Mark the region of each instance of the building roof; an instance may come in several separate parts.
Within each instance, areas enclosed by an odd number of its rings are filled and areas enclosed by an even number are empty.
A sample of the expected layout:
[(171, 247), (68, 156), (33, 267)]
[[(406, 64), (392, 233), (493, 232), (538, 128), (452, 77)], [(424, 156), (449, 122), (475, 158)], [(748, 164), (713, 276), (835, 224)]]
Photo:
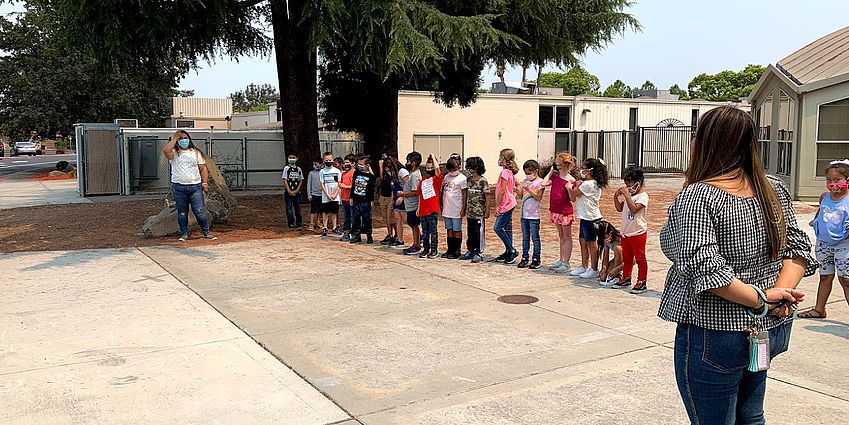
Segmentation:
[(849, 73), (849, 25), (812, 42), (788, 56), (778, 62), (777, 67), (786, 75), (798, 85), (808, 84)]

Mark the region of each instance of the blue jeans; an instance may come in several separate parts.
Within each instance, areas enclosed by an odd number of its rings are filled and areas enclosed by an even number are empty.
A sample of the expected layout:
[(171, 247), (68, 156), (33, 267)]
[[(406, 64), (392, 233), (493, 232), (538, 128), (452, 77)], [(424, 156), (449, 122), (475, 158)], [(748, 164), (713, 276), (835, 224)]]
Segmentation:
[[(351, 235), (355, 237), (363, 233), (370, 236), (372, 233), (372, 206), (371, 202), (354, 202), (353, 206), (347, 209), (352, 213)], [(348, 205), (347, 203), (343, 203), (344, 205)]]
[(343, 201), (341, 202), (343, 209), (343, 219), (342, 231), (350, 231), (352, 228), (352, 221), (353, 211), (352, 213), (353, 206), (347, 201)]
[(421, 217), (422, 235), (422, 243), (424, 251), (427, 252), (438, 250), (438, 213), (433, 213), (427, 216)]
[[(740, 425), (765, 423), (763, 408), (767, 372), (748, 372), (749, 352), (748, 333), (710, 330), (688, 324), (678, 324), (674, 350), (674, 359), (677, 384), (688, 415), (692, 424)], [(769, 330), (770, 353), (771, 359), (787, 350), (792, 326), (792, 319), (779, 327)]]
[(510, 210), (501, 214), (496, 217), (494, 227), (494, 231), (501, 240), (505, 246), (505, 252), (511, 252), (515, 251), (513, 244), (512, 224), (513, 222), (513, 209)]
[(284, 194), (287, 218), (287, 222), (289, 226), (302, 226), (302, 218), (300, 204), (300, 196), (297, 194), (293, 196), (288, 193)]
[(172, 183), (171, 187), (178, 213), (177, 217), (181, 235), (188, 235), (188, 212), (190, 207), (200, 227), (205, 235), (209, 234), (209, 222), (204, 203), (204, 195), (201, 184), (189, 185), (184, 185), (176, 183)]
[(533, 241), (533, 259), (540, 260), (541, 256), (540, 225), (540, 219), (529, 219), (521, 218), (522, 236), (522, 258), (527, 260), (530, 247), (530, 242)]

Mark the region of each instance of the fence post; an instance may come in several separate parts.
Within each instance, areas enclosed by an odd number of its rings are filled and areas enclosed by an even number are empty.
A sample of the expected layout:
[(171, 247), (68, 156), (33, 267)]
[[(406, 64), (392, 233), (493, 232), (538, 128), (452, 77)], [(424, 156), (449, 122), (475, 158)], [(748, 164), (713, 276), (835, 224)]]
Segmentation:
[(587, 159), (588, 157), (587, 150), (588, 152), (588, 133), (585, 129), (583, 132), (583, 141), (582, 145), (583, 149), (582, 154), (582, 161)]
[(598, 158), (602, 158), (603, 159), (605, 157), (604, 142), (605, 131), (601, 130), (599, 133), (598, 142), (597, 140), (598, 145), (597, 150), (598, 154)]
[(247, 137), (242, 137), (242, 145), (243, 155), (242, 159), (243, 173), (243, 189), (246, 190), (248, 189), (248, 164)]
[(624, 177), (627, 166), (627, 159), (628, 155), (627, 148), (627, 137), (628, 135), (626, 130), (622, 130), (621, 135), (621, 142), (622, 148), (620, 166), (621, 172), (621, 176)]

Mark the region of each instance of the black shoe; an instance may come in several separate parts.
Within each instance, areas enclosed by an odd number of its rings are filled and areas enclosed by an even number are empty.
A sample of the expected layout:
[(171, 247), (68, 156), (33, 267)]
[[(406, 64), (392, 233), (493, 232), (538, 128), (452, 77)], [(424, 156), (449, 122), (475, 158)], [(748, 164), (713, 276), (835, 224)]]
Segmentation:
[(504, 262), (506, 264), (511, 264), (515, 263), (517, 257), (518, 258), (519, 257), (519, 253), (515, 250), (511, 252), (505, 257)]
[(296, 225), (292, 224), (288, 224), (288, 228), (296, 228)]
[(627, 288), (631, 286), (632, 282), (631, 278), (629, 276), (629, 278), (622, 280), (620, 278), (620, 281), (615, 283), (612, 287), (619, 288)]
[(441, 255), (440, 258), (444, 259), (448, 259), (450, 257), (451, 253), (447, 251)]
[(647, 291), (647, 286), (646, 281), (641, 281), (637, 280), (639, 281), (632, 287), (631, 292), (633, 294), (639, 294), (643, 293)]
[(383, 245), (388, 245), (395, 240), (395, 238), (387, 235), (384, 239), (380, 241), (380, 244)]
[(362, 243), (362, 238), (358, 235), (351, 238), (349, 243), (353, 244)]
[(427, 258), (429, 254), (428, 250), (422, 249), (422, 250), (419, 254), (419, 258)]
[(519, 268), (527, 268), (529, 263), (529, 262), (528, 258), (522, 258), (522, 259), (517, 266)]
[(431, 250), (427, 257), (429, 259), (437, 258), (439, 255), (438, 251), (434, 249), (435, 250)]
[(509, 252), (505, 251), (505, 252), (496, 257), (493, 261), (498, 262), (503, 262), (510, 254)]
[(528, 268), (534, 270), (538, 269), (541, 267), (541, 263), (540, 259), (536, 259), (536, 258), (532, 260)]
[(454, 260), (459, 258), (460, 256), (460, 254), (456, 252), (451, 252), (446, 254), (448, 256), (443, 258)]
[(367, 239), (366, 243), (369, 244), (373, 244), (374, 242), (372, 235), (368, 234), (370, 235), (367, 235)]

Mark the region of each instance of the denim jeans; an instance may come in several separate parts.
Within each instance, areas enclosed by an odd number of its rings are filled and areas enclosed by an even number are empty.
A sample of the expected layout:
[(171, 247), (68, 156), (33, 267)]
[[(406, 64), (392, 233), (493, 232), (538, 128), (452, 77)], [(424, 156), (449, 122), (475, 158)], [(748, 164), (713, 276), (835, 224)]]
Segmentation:
[(529, 219), (521, 218), (522, 236), (522, 258), (527, 260), (530, 247), (530, 242), (533, 241), (533, 259), (540, 260), (541, 256), (540, 225), (540, 219)]
[[(743, 425), (765, 423), (763, 409), (767, 372), (748, 372), (749, 352), (748, 333), (710, 330), (688, 324), (679, 324), (676, 331), (674, 359), (677, 384), (688, 415), (692, 424)], [(784, 324), (769, 331), (770, 357), (773, 358), (787, 350), (793, 321), (789, 320)]]
[(422, 244), (425, 252), (433, 251), (438, 249), (438, 213), (433, 213), (427, 216), (421, 217), (422, 233)]
[[(371, 202), (354, 202), (350, 209), (352, 217), (351, 222), (351, 235), (355, 237), (363, 233), (367, 235), (372, 235), (372, 206)], [(347, 203), (343, 203), (344, 205), (348, 205)]]
[(342, 201), (343, 215), (343, 220), (342, 231), (348, 231), (352, 230), (352, 222), (353, 210), (352, 212), (353, 207), (349, 201)]
[(495, 218), (494, 231), (501, 240), (505, 246), (505, 252), (511, 252), (515, 250), (513, 243), (512, 225), (513, 221), (513, 209), (511, 209), (499, 215)]
[(293, 196), (288, 193), (284, 194), (287, 218), (287, 222), (289, 226), (302, 226), (302, 218), (300, 204), (300, 197), (297, 193)]
[(193, 185), (184, 185), (176, 183), (172, 183), (171, 187), (178, 213), (177, 217), (181, 235), (188, 235), (188, 212), (190, 207), (205, 236), (209, 233), (209, 224), (204, 202), (204, 194), (200, 183)]

